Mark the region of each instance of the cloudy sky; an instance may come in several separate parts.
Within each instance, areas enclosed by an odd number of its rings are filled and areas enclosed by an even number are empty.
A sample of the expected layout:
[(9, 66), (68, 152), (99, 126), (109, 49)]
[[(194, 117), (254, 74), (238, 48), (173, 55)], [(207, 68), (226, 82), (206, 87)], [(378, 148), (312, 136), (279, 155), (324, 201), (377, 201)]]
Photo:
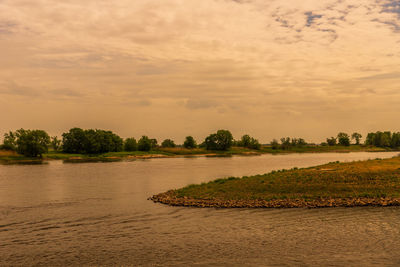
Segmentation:
[(179, 142), (189, 134), (199, 139), (220, 128), (230, 129), (236, 138), (247, 132), (265, 142), (284, 136), (302, 137), (310, 141), (319, 142), (340, 131), (365, 133), (369, 131), (384, 130), (400, 131), (400, 0), (200, 0), (0, 0), (0, 133), (21, 128), (44, 129), (53, 135), (58, 135), (72, 127), (111, 129), (123, 137), (147, 135), (161, 139), (172, 138)]

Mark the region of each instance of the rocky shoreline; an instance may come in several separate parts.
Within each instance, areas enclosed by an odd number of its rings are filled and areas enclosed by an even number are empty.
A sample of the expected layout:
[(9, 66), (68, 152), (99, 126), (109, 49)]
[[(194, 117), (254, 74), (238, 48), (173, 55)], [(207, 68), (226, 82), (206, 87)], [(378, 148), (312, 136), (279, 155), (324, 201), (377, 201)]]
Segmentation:
[(368, 198), (364, 197), (356, 198), (324, 198), (312, 200), (296, 199), (257, 200), (228, 200), (206, 199), (195, 199), (184, 197), (176, 197), (172, 190), (167, 192), (152, 196), (148, 199), (156, 203), (166, 204), (172, 206), (198, 207), (205, 208), (316, 208), (339, 207), (352, 207), (375, 206), (385, 207), (386, 206), (400, 206), (400, 198)]

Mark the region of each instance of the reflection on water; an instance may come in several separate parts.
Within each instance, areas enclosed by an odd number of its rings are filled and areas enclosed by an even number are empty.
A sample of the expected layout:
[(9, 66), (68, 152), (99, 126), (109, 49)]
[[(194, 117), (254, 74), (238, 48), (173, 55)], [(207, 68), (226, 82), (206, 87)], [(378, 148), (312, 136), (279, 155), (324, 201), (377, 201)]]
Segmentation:
[(207, 158), (184, 158), (139, 160), (130, 162), (67, 164), (57, 160), (46, 165), (28, 166), (0, 166), (0, 265), (31, 265), (35, 264), (58, 265), (178, 265), (185, 266), (189, 264), (208, 265), (365, 265), (369, 264), (384, 265), (400, 265), (400, 223), (400, 208), (276, 209), (209, 209), (170, 207), (148, 201), (149, 196), (169, 189), (206, 181), (220, 177), (249, 175), (268, 172), (273, 169), (310, 166), (332, 161), (390, 157), (398, 153), (350, 153), (346, 154), (318, 154), (266, 155), (255, 157)]

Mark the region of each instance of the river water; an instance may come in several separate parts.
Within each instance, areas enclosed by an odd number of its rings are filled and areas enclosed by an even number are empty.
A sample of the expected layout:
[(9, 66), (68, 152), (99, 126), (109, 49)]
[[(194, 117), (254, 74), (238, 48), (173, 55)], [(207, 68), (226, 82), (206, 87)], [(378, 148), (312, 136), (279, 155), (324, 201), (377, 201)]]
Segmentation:
[(208, 181), (221, 177), (260, 174), (276, 169), (311, 166), (338, 160), (343, 161), (391, 157), (399, 153), (364, 153), (353, 153), (299, 154), (220, 158), (177, 158), (142, 160), (127, 162), (73, 164), (53, 161), (43, 165), (0, 165), (0, 266), (14, 265), (27, 266), (33, 265), (62, 266), (80, 265), (179, 266), (256, 266), (329, 265), (333, 266), (400, 265), (400, 208), (389, 207), (385, 208), (273, 209), (211, 209), (172, 207), (154, 203), (146, 199), (151, 195), (190, 184)]

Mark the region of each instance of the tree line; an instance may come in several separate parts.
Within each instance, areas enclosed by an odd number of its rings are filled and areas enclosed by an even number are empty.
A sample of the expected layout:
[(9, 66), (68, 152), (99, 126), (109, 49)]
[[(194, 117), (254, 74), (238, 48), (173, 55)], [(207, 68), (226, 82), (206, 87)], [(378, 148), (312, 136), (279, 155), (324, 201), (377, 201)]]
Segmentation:
[[(44, 130), (30, 130), (20, 129), (14, 132), (10, 131), (4, 135), (3, 145), (0, 148), (9, 150), (13, 150), (20, 154), (31, 157), (39, 157), (48, 152), (49, 147), (56, 151), (61, 151), (65, 153), (88, 154), (100, 154), (109, 152), (134, 151), (148, 151), (155, 150), (159, 148), (173, 148), (179, 146), (171, 139), (164, 139), (159, 146), (157, 139), (151, 138), (144, 136), (137, 140), (133, 137), (124, 139), (111, 131), (107, 131), (98, 129), (90, 129), (72, 128), (67, 132), (62, 134), (62, 140), (56, 136), (50, 137)], [(187, 136), (184, 141), (179, 147), (183, 147), (187, 149), (202, 148), (207, 150), (220, 151), (227, 151), (233, 146), (259, 150), (261, 146), (260, 142), (256, 139), (248, 135), (243, 135), (239, 140), (235, 140), (229, 130), (219, 130), (207, 136), (203, 142), (198, 144), (192, 136)], [(364, 144), (379, 147), (400, 148), (400, 133), (382, 132), (379, 131), (374, 133), (368, 133)], [(356, 132), (351, 135), (341, 132), (335, 137), (326, 138), (326, 142), (321, 143), (322, 146), (333, 146), (337, 145), (350, 146), (352, 139), (356, 145), (361, 144), (362, 135)], [(309, 145), (303, 138), (297, 138), (283, 137), (279, 141), (275, 139), (271, 141), (270, 147), (275, 150), (279, 149), (286, 150), (296, 147), (302, 147)]]
[[(30, 130), (20, 129), (14, 132), (10, 131), (4, 135), (3, 145), (0, 148), (15, 151), (20, 154), (31, 157), (42, 157), (42, 154), (47, 153), (50, 147), (55, 151), (61, 151), (65, 153), (88, 154), (100, 154), (110, 152), (118, 152), (125, 151), (129, 152), (136, 151), (150, 151), (159, 148), (173, 148), (177, 146), (172, 139), (166, 139), (159, 145), (157, 139), (144, 136), (137, 140), (133, 137), (123, 139), (119, 136), (111, 131), (107, 131), (98, 129), (90, 129), (72, 128), (67, 132), (62, 134), (62, 140), (56, 136), (50, 137), (47, 132), (40, 130)], [(187, 149), (202, 148), (209, 150), (225, 151), (230, 149), (234, 145), (254, 149), (260, 149), (261, 145), (258, 140), (245, 134), (240, 140), (235, 141), (230, 131), (226, 130), (220, 130), (209, 135), (199, 146), (193, 136), (187, 136), (181, 146)]]

